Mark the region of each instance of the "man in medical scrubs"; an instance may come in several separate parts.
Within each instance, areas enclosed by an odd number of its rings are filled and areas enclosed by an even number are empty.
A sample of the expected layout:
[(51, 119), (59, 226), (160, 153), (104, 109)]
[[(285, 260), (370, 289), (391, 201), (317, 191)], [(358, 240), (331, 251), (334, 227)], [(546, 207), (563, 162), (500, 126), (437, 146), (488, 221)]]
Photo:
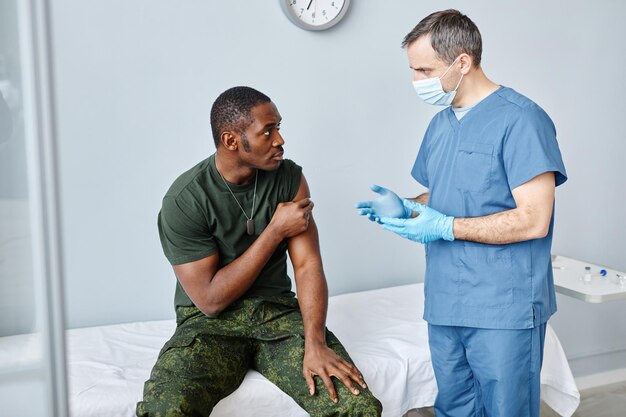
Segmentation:
[(411, 174), (428, 192), (413, 199), (401, 199), (393, 192), (378, 186), (371, 186), (379, 195), (375, 200), (357, 203), (361, 213), (402, 237), (425, 244), (426, 264), (424, 318), (429, 324), (429, 343), (439, 392), (435, 404), (436, 416), (491, 416), (514, 417), (539, 415), (540, 374), (546, 323), (556, 308), (550, 252), (553, 232), (555, 187), (566, 181), (566, 174), (556, 139), (555, 127), (547, 114), (535, 103), (512, 89), (496, 84), (487, 78), (480, 65), (482, 49), (481, 36), (475, 24), (466, 16), (455, 10), (446, 10), (431, 14), (420, 22), (404, 39), (416, 94), (428, 104), (448, 106), (436, 115), (428, 126)]
[[(250, 87), (234, 87), (223, 92), (214, 102), (211, 112), (211, 123), (216, 152), (178, 177), (166, 193), (157, 221), (163, 250), (177, 277), (175, 297), (177, 324), (175, 333), (162, 349), (145, 386), (143, 400), (137, 404), (137, 417), (208, 417), (217, 403), (237, 389), (250, 368), (260, 372), (312, 416), (379, 417), (383, 408), (369, 389), (341, 343), (325, 326), (328, 294), (308, 185), (299, 165), (283, 157), (285, 140), (280, 132), (282, 118), (275, 104), (264, 94)], [(296, 299), (287, 270), (287, 252), (293, 265), (298, 294)]]

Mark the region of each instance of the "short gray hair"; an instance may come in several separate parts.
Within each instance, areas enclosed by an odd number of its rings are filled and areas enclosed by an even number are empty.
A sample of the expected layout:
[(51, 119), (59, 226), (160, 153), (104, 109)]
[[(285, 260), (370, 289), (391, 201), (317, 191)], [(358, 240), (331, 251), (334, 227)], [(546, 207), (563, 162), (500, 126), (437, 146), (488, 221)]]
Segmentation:
[(431, 34), (431, 45), (440, 59), (449, 64), (451, 64), (460, 54), (465, 53), (472, 57), (473, 62), (475, 66), (479, 66), (481, 61), (482, 49), (482, 41), (480, 33), (477, 27), (471, 19), (457, 10), (453, 9), (449, 9), (432, 13), (417, 24), (414, 29), (406, 35), (402, 43), (402, 47), (406, 48), (422, 36)]

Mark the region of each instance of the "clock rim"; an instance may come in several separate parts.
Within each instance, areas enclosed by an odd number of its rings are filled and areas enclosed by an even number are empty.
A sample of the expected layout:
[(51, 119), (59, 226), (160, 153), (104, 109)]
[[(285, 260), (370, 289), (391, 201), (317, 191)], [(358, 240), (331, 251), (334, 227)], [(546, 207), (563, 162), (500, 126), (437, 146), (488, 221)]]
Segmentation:
[(308, 24), (304, 22), (292, 13), (292, 8), (288, 4), (291, 0), (279, 0), (281, 7), (286, 15), (292, 23), (301, 28), (306, 30), (313, 31), (321, 31), (329, 29), (336, 25), (343, 19), (347, 12), (350, 6), (351, 0), (344, 0), (343, 6), (338, 15), (329, 22), (323, 24), (318, 26)]

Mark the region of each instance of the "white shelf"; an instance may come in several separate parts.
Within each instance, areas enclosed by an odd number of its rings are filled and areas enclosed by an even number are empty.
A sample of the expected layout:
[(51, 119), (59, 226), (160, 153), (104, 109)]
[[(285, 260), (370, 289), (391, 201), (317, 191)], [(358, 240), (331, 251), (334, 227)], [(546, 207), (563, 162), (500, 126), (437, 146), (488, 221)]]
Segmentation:
[[(620, 285), (617, 278), (617, 274), (624, 276), (626, 273), (599, 265), (584, 262), (563, 256), (557, 255), (553, 262), (554, 281), (556, 292), (590, 303), (600, 303), (612, 300), (626, 299), (626, 285)], [(585, 273), (585, 266), (591, 267), (592, 278), (591, 282), (584, 282), (582, 278)], [(597, 276), (603, 268), (607, 271), (607, 275), (604, 277)]]

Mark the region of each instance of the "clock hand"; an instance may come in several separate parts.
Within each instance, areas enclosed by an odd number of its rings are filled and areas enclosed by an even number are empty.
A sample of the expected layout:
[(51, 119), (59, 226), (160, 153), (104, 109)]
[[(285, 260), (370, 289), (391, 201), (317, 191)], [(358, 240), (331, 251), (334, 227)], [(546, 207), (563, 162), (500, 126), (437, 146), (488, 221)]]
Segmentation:
[(313, 1), (314, 0), (310, 0), (310, 1), (307, 7), (307, 9), (308, 11), (310, 7)]

